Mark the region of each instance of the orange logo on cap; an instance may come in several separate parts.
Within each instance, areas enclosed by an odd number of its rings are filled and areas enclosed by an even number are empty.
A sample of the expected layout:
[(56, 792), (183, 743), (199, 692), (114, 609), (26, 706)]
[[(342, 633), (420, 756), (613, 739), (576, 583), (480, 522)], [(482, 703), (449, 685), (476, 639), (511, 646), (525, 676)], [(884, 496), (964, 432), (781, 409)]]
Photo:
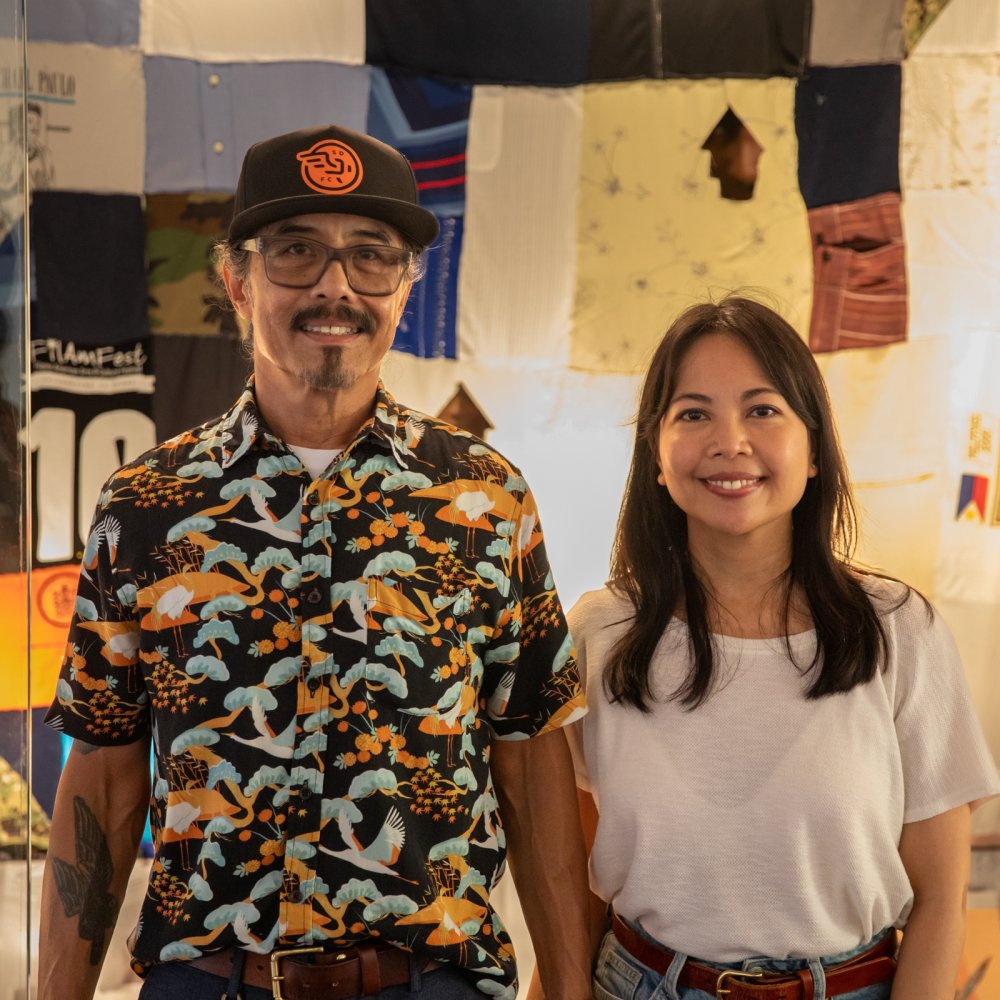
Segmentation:
[(343, 194), (352, 191), (360, 184), (363, 174), (363, 167), (360, 159), (353, 149), (341, 142), (331, 139), (324, 139), (314, 144), (310, 149), (295, 155), (300, 162), (303, 180), (311, 188), (319, 193), (330, 194)]

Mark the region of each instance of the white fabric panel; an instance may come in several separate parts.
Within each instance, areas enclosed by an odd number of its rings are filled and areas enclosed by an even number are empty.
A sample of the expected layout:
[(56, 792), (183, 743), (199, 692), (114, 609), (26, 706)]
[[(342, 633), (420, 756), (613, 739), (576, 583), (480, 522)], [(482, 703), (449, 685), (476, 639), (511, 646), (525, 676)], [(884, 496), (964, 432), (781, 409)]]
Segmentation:
[(515, 357), (563, 362), (568, 356), (568, 329), (573, 294), (581, 109), (581, 90), (482, 86), (474, 88), (468, 136), (465, 234), (459, 282), (458, 354), (469, 360)]
[[(41, 108), (39, 121), (33, 111), (29, 116), (29, 146), (36, 146), (28, 166), (34, 190), (43, 188), (100, 193), (138, 194), (142, 193), (145, 134), (145, 87), (140, 53), (132, 49), (110, 48), (85, 44), (33, 43), (28, 46), (29, 75), (28, 104)], [(23, 171), (19, 147), (8, 143), (0, 160), (0, 190), (10, 191), (16, 187)], [(16, 94), (9, 95), (0, 106), (0, 120), (8, 122), (16, 112)]]
[(903, 199), (904, 234), (907, 246), (910, 295), (909, 333), (912, 339), (928, 336), (964, 337), (970, 331), (996, 329), (1000, 318), (1000, 187), (985, 190), (909, 191)]
[(991, 53), (1000, 52), (1000, 5), (993, 0), (951, 0), (932, 23), (925, 34), (916, 44), (914, 51), (921, 55), (947, 53)]
[[(1000, 602), (1000, 455), (1000, 320), (994, 316), (994, 333), (984, 332), (953, 340), (948, 369), (951, 389), (948, 427), (948, 450), (946, 468), (949, 487), (942, 512), (942, 544), (937, 564), (935, 593), (954, 601), (984, 603), (996, 608)], [(959, 511), (960, 483), (963, 475), (984, 477), (988, 482), (985, 509), (979, 517), (971, 510)]]
[(861, 515), (861, 543), (858, 554), (864, 563), (903, 579), (928, 594), (933, 593), (935, 559), (937, 555), (941, 506), (949, 486), (945, 480), (945, 439), (942, 416), (946, 409), (948, 346), (946, 338), (929, 338), (882, 348), (835, 352), (817, 357), (828, 384)]
[(361, 65), (365, 60), (365, 8), (362, 0), (256, 0), (143, 0), (139, 45), (146, 54), (174, 56), (212, 61), (255, 61), (326, 60)]
[(454, 393), (456, 383), (461, 380), (495, 426), (487, 440), (522, 470), (538, 501), (548, 555), (563, 606), (570, 607), (583, 592), (601, 586), (607, 577), (612, 540), (631, 454), (633, 418), (640, 379), (624, 375), (596, 375), (499, 359), (486, 363), (444, 360), (427, 361), (393, 351), (382, 368), (386, 386), (398, 399), (424, 412), (436, 414)]
[(914, 190), (992, 185), (1000, 185), (1000, 55), (957, 56), (923, 55), (919, 52), (903, 64), (903, 91), (900, 160), (903, 190), (907, 195)]
[(809, 64), (815, 66), (842, 66), (903, 61), (905, 53), (905, 40), (903, 26), (904, 0), (813, 0), (813, 7), (810, 39)]

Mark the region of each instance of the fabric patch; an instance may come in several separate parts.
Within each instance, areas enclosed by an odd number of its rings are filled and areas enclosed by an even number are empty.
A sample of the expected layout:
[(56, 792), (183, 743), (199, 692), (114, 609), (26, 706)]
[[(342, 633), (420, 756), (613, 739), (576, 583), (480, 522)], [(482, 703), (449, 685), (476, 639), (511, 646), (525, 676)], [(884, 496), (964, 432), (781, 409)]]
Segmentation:
[(809, 61), (812, 66), (841, 66), (877, 63), (899, 62), (905, 57), (904, 8), (907, 0), (813, 0)]
[(814, 278), (813, 307), (809, 338), (810, 348), (817, 353), (857, 347), (883, 346), (906, 338), (907, 301), (904, 246), (898, 194), (886, 194), (855, 202), (809, 210), (809, 223), (813, 244)]
[(971, 187), (1000, 186), (1000, 144), (996, 140), (1000, 133), (1000, 54), (968, 56), (926, 56), (918, 54), (908, 59), (903, 68), (904, 95), (900, 157), (905, 191)]
[(975, 0), (960, 0), (944, 4), (937, 0), (927, 0), (932, 14), (930, 22), (924, 21), (925, 33), (915, 48), (921, 55), (944, 54), (991, 54), (1000, 51), (1000, 4)]
[(369, 93), (369, 70), (365, 67), (316, 62), (293, 62), (210, 64), (160, 56), (145, 58), (147, 98), (146, 191), (152, 193), (200, 191), (234, 191), (245, 151), (260, 139), (331, 121), (364, 132)]
[(301, 60), (359, 64), (364, 63), (364, 0), (286, 0), (281, 5), (265, 0), (212, 0), (211, 4), (197, 0), (143, 0), (142, 50), (148, 55), (164, 55), (218, 62), (251, 60), (256, 62)]
[(35, 195), (30, 219), (38, 298), (32, 308), (32, 336), (93, 344), (132, 342), (147, 335), (146, 294), (143, 217), (139, 198), (127, 195), (99, 195), (39, 190)]
[(134, 46), (139, 42), (140, 24), (140, 0), (46, 0), (42, 3), (31, 3), (27, 19), (27, 36), (31, 42), (90, 43), (103, 46)]
[[(796, 145), (792, 120), (794, 82), (778, 78), (766, 81), (726, 80), (648, 82), (587, 87), (583, 100), (583, 132), (578, 210), (577, 280), (570, 363), (585, 369), (628, 371), (642, 368), (672, 317), (687, 305), (739, 288), (762, 287), (773, 291), (790, 322), (801, 329), (808, 316), (810, 286), (807, 218), (795, 181)], [(711, 154), (700, 148), (704, 138), (730, 107), (739, 118), (751, 124), (762, 150), (754, 197), (746, 202), (720, 199), (718, 182), (711, 178)]]
[[(661, 26), (662, 36), (659, 46), (660, 76), (717, 77), (750, 77), (799, 76), (804, 69), (808, 38), (811, 3), (807, 0), (742, 0), (738, 5), (726, 0), (654, 0), (654, 24)], [(643, 16), (648, 17), (648, 5), (643, 3)]]
[(450, 84), (406, 73), (391, 72), (375, 69), (372, 73), (367, 132), (400, 150), (409, 160), (414, 171), (421, 205), (441, 216), (463, 215), (465, 207), (466, 151), (472, 88), (464, 84)]
[(905, 0), (905, 41), (907, 53), (911, 52), (951, 0)]
[(423, 278), (413, 286), (407, 306), (396, 332), (393, 349), (426, 358), (454, 358), (456, 354), (456, 328), (458, 273), (464, 230), (464, 219), (460, 216), (442, 218), (439, 237), (427, 256), (426, 272)]
[(203, 423), (224, 411), (245, 384), (251, 363), (245, 353), (238, 334), (219, 332), (212, 336), (177, 333), (160, 333), (152, 339), (153, 370), (156, 374), (156, 392), (151, 403), (157, 441), (165, 440), (192, 426)]
[(832, 68), (814, 67), (796, 86), (795, 123), (799, 144), (799, 186), (808, 208), (857, 200), (888, 192), (899, 192), (899, 149), (901, 72), (899, 64)]
[(459, 293), (459, 356), (467, 360), (545, 359), (559, 364), (568, 360), (570, 321), (576, 253), (576, 216), (582, 112), (582, 89), (475, 87), (468, 143), (468, 200)]
[(153, 387), (148, 339), (138, 339), (128, 344), (83, 344), (69, 339), (32, 339), (32, 439), (34, 467), (32, 566), (36, 568), (86, 559), (85, 546), (93, 506), (106, 478), (114, 469), (151, 447), (155, 439), (151, 411)]
[(589, 5), (577, 0), (509, 0), (505, 4), (490, 0), (422, 0), (417, 5), (410, 0), (366, 0), (366, 62), (374, 65), (476, 82), (526, 83), (548, 85), (580, 84), (585, 79), (589, 28)]
[[(145, 94), (141, 58), (136, 51), (81, 44), (33, 43), (28, 46), (27, 133), (28, 170), (33, 190), (64, 190), (138, 194), (142, 192), (143, 121)], [(19, 141), (5, 143), (0, 158), (0, 214), (21, 216), (19, 187), (23, 180), (23, 155)], [(19, 86), (22, 75), (20, 67), (0, 64), (0, 70), (18, 83), (4, 88), (0, 101), (0, 124), (6, 134), (20, 140), (22, 127)]]
[[(941, 472), (947, 467), (946, 398), (942, 398), (942, 375), (949, 365), (949, 345), (943, 337), (894, 344), (883, 349), (868, 351), (839, 351), (818, 355), (816, 360), (825, 379), (838, 420), (838, 431), (844, 452), (849, 458), (852, 483), (863, 519), (857, 558), (864, 565), (882, 567), (925, 593), (939, 593), (935, 583), (936, 563), (945, 550), (942, 540), (942, 525), (954, 503), (953, 483)], [(928, 406), (928, 400), (941, 400), (941, 406)]]
[[(226, 304), (226, 293), (217, 279), (210, 252), (216, 241), (225, 236), (232, 213), (233, 201), (232, 196), (205, 194), (162, 194), (148, 196), (146, 200), (146, 256), (148, 269), (149, 325), (153, 332), (196, 334), (237, 334), (239, 329), (235, 313)], [(233, 394), (228, 392), (220, 409), (224, 409)]]
[(414, 285), (407, 310), (397, 332), (393, 348), (423, 357), (454, 357), (456, 352), (456, 330), (458, 273), (464, 229), (467, 141), (472, 88), (464, 84), (450, 84), (410, 74), (372, 69), (371, 94), (367, 132), (400, 150), (409, 160), (414, 171), (421, 206), (436, 213), (442, 228), (438, 238), (426, 254), (427, 271), (423, 279)]
[(962, 341), (971, 333), (995, 329), (1000, 310), (1000, 206), (994, 193), (980, 189), (953, 189), (935, 191), (909, 190), (902, 204), (907, 251), (907, 267), (910, 290), (910, 338), (948, 336)]

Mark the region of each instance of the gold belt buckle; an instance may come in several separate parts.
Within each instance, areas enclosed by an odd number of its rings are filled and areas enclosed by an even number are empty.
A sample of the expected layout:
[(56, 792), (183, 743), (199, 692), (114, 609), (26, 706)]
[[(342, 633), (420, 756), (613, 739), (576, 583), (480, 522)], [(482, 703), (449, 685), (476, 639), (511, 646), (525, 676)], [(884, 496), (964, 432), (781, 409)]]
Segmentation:
[(738, 978), (762, 978), (764, 974), (761, 970), (751, 972), (747, 971), (725, 970), (719, 976), (716, 983), (716, 990), (715, 995), (718, 1000), (732, 993), (732, 989), (724, 988), (724, 984), (727, 978), (733, 979)]
[(294, 955), (324, 952), (323, 948), (319, 946), (271, 951), (270, 956), (270, 967), (272, 990), (274, 1000), (287, 1000), (283, 996), (281, 990), (281, 983), (285, 977), (279, 974), (279, 963), (284, 958)]

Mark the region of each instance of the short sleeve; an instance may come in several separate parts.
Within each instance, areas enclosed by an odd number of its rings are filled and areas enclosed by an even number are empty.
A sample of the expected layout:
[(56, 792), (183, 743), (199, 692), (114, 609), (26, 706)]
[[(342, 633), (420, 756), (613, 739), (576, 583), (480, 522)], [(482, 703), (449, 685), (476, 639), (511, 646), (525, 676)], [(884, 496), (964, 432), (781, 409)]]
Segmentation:
[[(95, 515), (84, 553), (66, 650), (53, 701), (44, 721), (51, 727), (77, 740), (96, 745), (125, 745), (139, 740), (148, 732), (148, 702), (139, 662), (140, 622), (136, 614), (136, 588), (125, 568), (119, 565), (122, 523), (101, 504)], [(113, 479), (105, 490), (113, 489)]]
[(894, 717), (902, 762), (905, 792), (904, 823), (918, 822), (966, 803), (977, 804), (1000, 793), (1000, 781), (971, 699), (956, 644), (941, 614), (929, 608), (918, 595), (912, 593), (901, 607), (887, 618), (896, 674), (894, 696)]
[(510, 540), (512, 550), (509, 611), (485, 653), (487, 713), (495, 736), (499, 739), (524, 739), (568, 724), (583, 716), (586, 709), (572, 640), (545, 551), (544, 539), (533, 494), (527, 488), (513, 522)]

